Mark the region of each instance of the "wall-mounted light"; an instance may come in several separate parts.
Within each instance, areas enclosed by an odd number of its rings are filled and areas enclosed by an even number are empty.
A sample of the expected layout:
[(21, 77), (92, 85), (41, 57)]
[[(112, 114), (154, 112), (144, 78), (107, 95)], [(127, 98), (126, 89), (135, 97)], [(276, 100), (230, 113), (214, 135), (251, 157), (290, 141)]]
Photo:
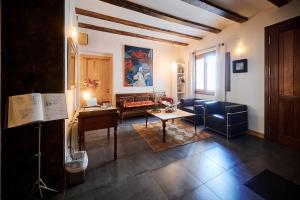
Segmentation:
[(236, 50), (236, 54), (239, 56), (241, 56), (243, 52), (243, 49), (241, 45), (239, 46), (238, 46)]
[(235, 52), (236, 57), (240, 58), (244, 56), (246, 49), (243, 43), (244, 42), (239, 42), (236, 47)]
[(72, 27), (70, 35), (72, 38), (72, 39), (76, 41), (78, 36), (77, 30), (76, 27)]
[(176, 63), (174, 61), (171, 66), (172, 70), (176, 70)]

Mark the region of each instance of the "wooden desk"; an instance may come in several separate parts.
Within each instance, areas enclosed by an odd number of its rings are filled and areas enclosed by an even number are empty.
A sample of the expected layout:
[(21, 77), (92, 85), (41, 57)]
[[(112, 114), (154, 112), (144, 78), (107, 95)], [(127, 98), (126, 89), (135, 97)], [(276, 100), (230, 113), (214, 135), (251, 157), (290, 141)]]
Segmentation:
[(85, 131), (88, 131), (102, 129), (106, 129), (107, 127), (108, 133), (107, 131), (108, 139), (110, 135), (109, 128), (113, 127), (114, 129), (114, 158), (116, 161), (117, 157), (117, 133), (118, 115), (117, 110), (116, 108), (108, 109), (104, 110), (99, 108), (86, 108), (79, 111), (78, 120), (78, 142), (79, 148), (81, 151), (84, 145), (85, 147)]

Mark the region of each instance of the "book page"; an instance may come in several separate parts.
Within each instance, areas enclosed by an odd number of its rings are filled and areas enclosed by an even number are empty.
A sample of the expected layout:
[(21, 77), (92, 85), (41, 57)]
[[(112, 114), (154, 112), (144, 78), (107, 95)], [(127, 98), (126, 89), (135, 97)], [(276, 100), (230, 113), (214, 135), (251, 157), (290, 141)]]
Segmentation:
[(64, 119), (68, 118), (67, 107), (66, 103), (66, 99), (65, 94), (61, 93), (50, 93), (46, 94), (42, 94), (43, 103), (44, 115), (44, 121), (49, 121), (53, 120)]
[(33, 122), (41, 121), (43, 120), (43, 116), (42, 99), (41, 94), (37, 93), (31, 93), (33, 94), (18, 95), (9, 97), (8, 121), (8, 128), (14, 127)]

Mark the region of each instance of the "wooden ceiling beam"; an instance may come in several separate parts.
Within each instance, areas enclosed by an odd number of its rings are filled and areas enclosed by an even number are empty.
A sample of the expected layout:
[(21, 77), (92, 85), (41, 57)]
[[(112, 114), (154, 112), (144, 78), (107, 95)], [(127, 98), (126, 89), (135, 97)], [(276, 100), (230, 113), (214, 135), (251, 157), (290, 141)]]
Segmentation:
[(154, 17), (171, 22), (195, 28), (214, 33), (218, 33), (222, 31), (221, 30), (210, 26), (199, 23), (181, 18), (159, 11), (140, 5), (126, 0), (99, 0), (117, 6), (131, 10), (147, 15)]
[(79, 8), (75, 8), (77, 14), (89, 17), (91, 17), (99, 19), (113, 22), (125, 25), (143, 29), (152, 31), (164, 33), (173, 35), (190, 39), (199, 40), (203, 39), (202, 38), (202, 37), (186, 34), (178, 32), (160, 28), (143, 24), (131, 21), (102, 14), (86, 10)]
[(220, 16), (236, 22), (242, 23), (248, 20), (248, 18), (240, 15), (236, 13), (221, 7), (215, 4), (211, 3), (206, 0), (182, 0), (182, 1), (187, 3), (205, 10), (218, 15)]
[(290, 1), (287, 0), (267, 0), (278, 7), (281, 7), (285, 5)]
[(125, 31), (121, 31), (121, 30), (114, 29), (98, 26), (93, 25), (79, 22), (78, 25), (78, 27), (88, 29), (104, 32), (116, 34), (120, 35), (133, 37), (140, 38), (148, 40), (156, 41), (161, 42), (177, 45), (184, 46), (188, 46), (188, 44), (186, 43), (175, 41), (164, 39), (154, 37), (138, 34)]

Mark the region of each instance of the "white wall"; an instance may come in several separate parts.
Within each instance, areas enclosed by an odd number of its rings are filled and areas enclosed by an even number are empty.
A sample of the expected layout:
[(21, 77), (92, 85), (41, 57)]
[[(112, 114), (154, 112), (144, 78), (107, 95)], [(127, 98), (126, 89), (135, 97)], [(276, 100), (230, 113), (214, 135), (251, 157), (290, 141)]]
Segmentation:
[[(69, 139), (70, 129), (71, 127), (69, 126), (76, 109), (78, 107), (76, 95), (77, 93), (77, 88), (69, 89), (67, 87), (67, 80), (68, 52), (68, 45), (67, 41), (69, 36), (71, 36), (71, 32), (74, 26), (77, 30), (77, 22), (75, 12), (75, 0), (66, 0), (65, 3), (65, 90), (67, 105), (68, 115), (68, 119), (65, 120), (65, 156), (67, 156), (68, 151)], [(76, 39), (75, 37), (74, 41), (77, 42), (75, 39)]]
[(130, 93), (149, 92), (153, 92), (153, 87), (124, 87), (123, 85), (124, 73), (123, 69), (124, 63), (124, 45), (128, 45), (140, 47), (153, 49), (153, 85), (155, 89), (165, 90), (167, 95), (171, 95), (171, 69), (172, 63), (177, 60), (177, 46), (136, 38), (125, 36), (118, 35), (91, 30), (83, 29), (79, 29), (80, 32), (84, 32), (88, 34), (88, 40), (89, 44), (86, 46), (80, 46), (80, 53), (82, 54), (99, 55), (108, 54), (113, 56), (113, 94), (122, 93)]
[[(294, 0), (294, 1), (280, 8), (275, 7), (261, 12), (254, 16), (249, 20), (241, 24), (235, 24), (228, 27), (218, 34), (209, 34), (201, 42), (194, 43), (189, 46), (189, 54), (195, 50), (205, 49), (223, 42), (227, 45), (227, 51), (231, 51), (231, 60), (246, 58), (248, 59), (248, 73), (236, 74), (231, 73), (231, 92), (228, 92), (228, 101), (240, 103), (248, 105), (249, 111), (249, 129), (262, 133), (264, 133), (264, 55), (264, 31), (265, 27), (290, 18), (300, 15), (300, 1)], [(239, 54), (236, 51), (238, 47), (241, 47), (243, 53)]]

